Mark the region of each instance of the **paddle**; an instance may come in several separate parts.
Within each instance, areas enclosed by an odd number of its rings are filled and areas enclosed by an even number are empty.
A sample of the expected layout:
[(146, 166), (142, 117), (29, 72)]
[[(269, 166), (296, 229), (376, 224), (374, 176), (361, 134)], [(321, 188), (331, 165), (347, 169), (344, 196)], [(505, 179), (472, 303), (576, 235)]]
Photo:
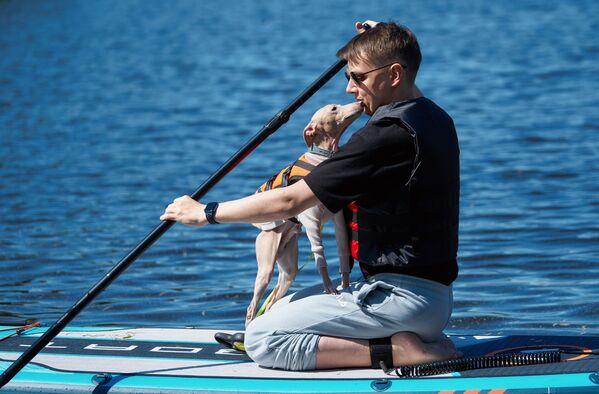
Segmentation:
[[(163, 221), (155, 228), (134, 248), (65, 313), (30, 347), (12, 364), (0, 375), (0, 388), (6, 384), (30, 361), (74, 318), (94, 299), (104, 290), (175, 223), (174, 221)], [(345, 66), (347, 60), (339, 59), (295, 99), (286, 107), (277, 113), (264, 127), (212, 175), (190, 196), (197, 201), (231, 171), (261, 143), (289, 120), (290, 116), (314, 94), (340, 70)], [(363, 24), (364, 29), (368, 29), (369, 25)]]

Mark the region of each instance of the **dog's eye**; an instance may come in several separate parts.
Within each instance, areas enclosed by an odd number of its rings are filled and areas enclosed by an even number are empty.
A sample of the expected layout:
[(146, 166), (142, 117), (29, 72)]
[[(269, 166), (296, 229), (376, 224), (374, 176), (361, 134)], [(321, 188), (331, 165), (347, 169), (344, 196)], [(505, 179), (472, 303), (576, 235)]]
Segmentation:
[(337, 110), (337, 106), (333, 106), (331, 109), (331, 111), (336, 111)]

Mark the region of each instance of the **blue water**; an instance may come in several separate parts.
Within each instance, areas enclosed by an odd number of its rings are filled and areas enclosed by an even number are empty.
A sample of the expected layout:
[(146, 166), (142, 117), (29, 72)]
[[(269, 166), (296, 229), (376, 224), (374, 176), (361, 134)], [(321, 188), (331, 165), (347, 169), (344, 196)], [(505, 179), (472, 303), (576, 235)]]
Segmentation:
[[(157, 225), (162, 209), (174, 198), (192, 191), (335, 60), (335, 51), (353, 36), (353, 21), (366, 19), (395, 20), (409, 25), (419, 37), (424, 57), (418, 80), (420, 88), (454, 117), (461, 143), (462, 172), (460, 276), (455, 285), (455, 310), (447, 331), (457, 333), (543, 332), (548, 333), (599, 333), (599, 46), (599, 4), (595, 1), (420, 2), (274, 1), (54, 1), (0, 0), (0, 320), (37, 318), (50, 325)], [(178, 225), (172, 228), (72, 323), (82, 325), (188, 326), (241, 328), (256, 271), (253, 245), (257, 230), (250, 225), (220, 225), (198, 230)], [(327, 102), (349, 103), (353, 98), (344, 93), (344, 77), (338, 75), (206, 196), (205, 201), (238, 198), (253, 192), (265, 179), (302, 152), (301, 130), (313, 112)], [(298, 277), (294, 290), (320, 281), (311, 262)], [(332, 229), (325, 228), (332, 272), (337, 266)], [(300, 244), (300, 264), (311, 259), (305, 237)], [(353, 125), (348, 135), (366, 121), (365, 116)]]

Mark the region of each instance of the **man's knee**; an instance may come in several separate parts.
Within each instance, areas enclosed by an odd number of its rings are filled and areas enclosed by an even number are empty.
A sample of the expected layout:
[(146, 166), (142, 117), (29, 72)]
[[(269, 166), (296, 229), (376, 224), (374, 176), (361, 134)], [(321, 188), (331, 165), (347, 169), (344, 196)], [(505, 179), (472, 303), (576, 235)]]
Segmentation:
[(287, 334), (269, 330), (265, 327), (264, 322), (269, 323), (266, 319), (258, 319), (253, 321), (246, 329), (245, 342), (245, 349), (250, 358), (263, 367), (290, 370), (311, 370), (315, 368), (316, 362), (316, 352), (318, 341), (318, 335), (312, 334)]
[(263, 319), (254, 319), (246, 329), (244, 341), (245, 350), (250, 358), (262, 367), (272, 367), (273, 365), (272, 355), (268, 347), (267, 340), (271, 333), (261, 328), (260, 321), (258, 321)]

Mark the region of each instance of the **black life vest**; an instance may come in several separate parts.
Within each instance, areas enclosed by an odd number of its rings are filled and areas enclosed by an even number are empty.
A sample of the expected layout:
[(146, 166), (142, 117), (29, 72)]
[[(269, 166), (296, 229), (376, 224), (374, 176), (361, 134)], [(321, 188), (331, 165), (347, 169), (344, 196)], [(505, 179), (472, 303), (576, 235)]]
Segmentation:
[(351, 235), (350, 248), (352, 257), (376, 272), (399, 272), (432, 279), (447, 284), (454, 280), (457, 273), (457, 262), (459, 203), (459, 150), (457, 136), (451, 117), (429, 99), (420, 98), (414, 100), (396, 103), (380, 108), (368, 122), (373, 125), (395, 123), (408, 130), (414, 141), (416, 154), (410, 179), (390, 198), (382, 199), (366, 207), (357, 201), (350, 204), (344, 212)]
[(261, 185), (257, 192), (262, 192), (276, 188), (289, 186), (306, 176), (316, 167), (308, 162), (304, 154), (298, 158), (295, 162), (281, 170), (280, 172), (272, 176), (268, 181)]

